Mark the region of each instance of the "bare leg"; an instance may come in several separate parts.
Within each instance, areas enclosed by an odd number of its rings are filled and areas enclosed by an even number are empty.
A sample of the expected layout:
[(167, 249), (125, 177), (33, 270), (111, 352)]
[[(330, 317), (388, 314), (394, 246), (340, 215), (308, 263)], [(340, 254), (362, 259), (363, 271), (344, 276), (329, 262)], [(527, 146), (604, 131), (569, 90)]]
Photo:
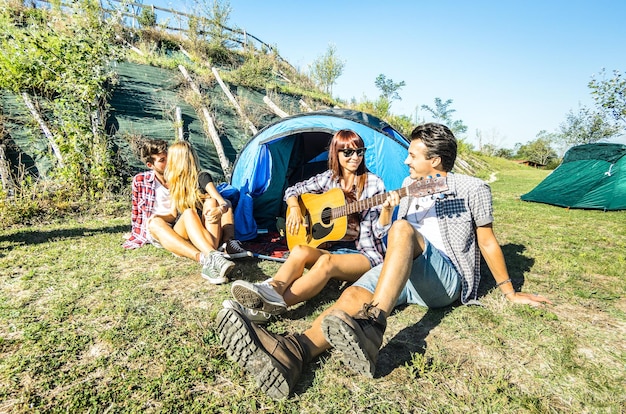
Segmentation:
[(389, 315), (394, 308), (401, 291), (407, 282), (411, 271), (413, 260), (423, 253), (425, 246), (422, 236), (411, 225), (407, 220), (400, 220), (395, 222), (389, 232), (388, 239), (388, 247), (386, 255), (371, 303), (375, 306)]
[(286, 291), (296, 279), (302, 277), (305, 268), (311, 268), (325, 251), (307, 246), (296, 246), (291, 252), (285, 263), (281, 265), (278, 271), (270, 283), (280, 295), (284, 295)]
[(183, 238), (166, 222), (161, 217), (152, 217), (148, 223), (149, 229), (153, 237), (167, 250), (177, 255), (189, 258), (198, 262), (200, 252), (190, 241)]
[(174, 227), (174, 231), (179, 234), (183, 238), (189, 240), (199, 250), (204, 253), (207, 253), (216, 250), (217, 245), (211, 235), (203, 225), (199, 215), (198, 214), (195, 209), (186, 209), (180, 216)]
[(222, 236), (221, 241), (226, 242), (233, 239), (235, 235), (234, 218), (234, 214), (233, 209), (231, 203), (227, 200), (225, 200), (228, 205), (228, 210), (222, 215), (221, 222), (221, 226)]
[(406, 220), (399, 220), (393, 224), (388, 236), (388, 248), (374, 294), (359, 286), (352, 286), (346, 289), (336, 303), (317, 317), (310, 328), (303, 333), (302, 339), (310, 351), (312, 356), (318, 355), (330, 347), (323, 334), (321, 324), (324, 318), (333, 310), (341, 310), (351, 315), (355, 315), (362, 309), (364, 304), (373, 304), (387, 315), (392, 311), (395, 306), (401, 290), (406, 283), (410, 274), (413, 259), (420, 255), (424, 248), (424, 240)]
[(222, 229), (221, 222), (219, 221), (213, 223), (209, 222), (206, 218), (206, 213), (207, 211), (218, 207), (218, 204), (216, 200), (212, 198), (207, 198), (203, 204), (203, 218), (204, 226), (208, 233), (207, 237), (212, 245), (216, 248), (219, 247), (220, 242), (222, 234)]
[(283, 293), (283, 297), (286, 303), (290, 306), (307, 300), (319, 294), (331, 278), (349, 282), (353, 282), (372, 267), (366, 256), (358, 253), (354, 254), (332, 254), (326, 253), (321, 255), (308, 272), (295, 280)]

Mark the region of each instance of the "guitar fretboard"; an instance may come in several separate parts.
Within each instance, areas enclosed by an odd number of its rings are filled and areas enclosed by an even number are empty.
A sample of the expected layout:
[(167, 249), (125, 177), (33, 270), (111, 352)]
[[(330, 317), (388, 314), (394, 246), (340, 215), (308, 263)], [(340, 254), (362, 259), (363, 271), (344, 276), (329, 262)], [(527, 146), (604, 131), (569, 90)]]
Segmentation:
[[(419, 180), (414, 182), (408, 186), (395, 190), (399, 195), (402, 198), (408, 195), (421, 196), (441, 192), (446, 190), (447, 186), (445, 177), (437, 176), (438, 177)], [(334, 219), (344, 216), (363, 211), (373, 207), (384, 203), (390, 192), (385, 192), (366, 199), (357, 201), (340, 206), (332, 208), (329, 213), (325, 211), (322, 213), (322, 217), (327, 218), (328, 214)]]

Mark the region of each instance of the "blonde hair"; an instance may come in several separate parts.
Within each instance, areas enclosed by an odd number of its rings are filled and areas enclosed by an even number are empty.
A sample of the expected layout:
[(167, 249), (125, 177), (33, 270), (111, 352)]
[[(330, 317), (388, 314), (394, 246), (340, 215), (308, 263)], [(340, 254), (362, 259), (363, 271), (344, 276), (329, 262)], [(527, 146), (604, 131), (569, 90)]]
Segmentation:
[(190, 208), (202, 208), (198, 183), (198, 176), (200, 169), (197, 154), (189, 142), (185, 141), (178, 141), (169, 147), (167, 166), (165, 170), (164, 176), (169, 188), (172, 205), (175, 207), (179, 214)]

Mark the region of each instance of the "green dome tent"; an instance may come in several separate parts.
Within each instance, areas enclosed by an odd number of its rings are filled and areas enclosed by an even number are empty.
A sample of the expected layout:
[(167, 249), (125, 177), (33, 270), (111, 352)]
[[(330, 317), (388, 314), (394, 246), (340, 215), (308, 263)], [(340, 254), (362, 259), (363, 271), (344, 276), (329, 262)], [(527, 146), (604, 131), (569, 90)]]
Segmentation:
[(566, 152), (562, 164), (531, 191), (521, 196), (521, 200), (551, 204), (564, 207), (585, 209), (620, 210), (626, 209), (626, 145), (609, 143), (594, 143), (573, 147)]

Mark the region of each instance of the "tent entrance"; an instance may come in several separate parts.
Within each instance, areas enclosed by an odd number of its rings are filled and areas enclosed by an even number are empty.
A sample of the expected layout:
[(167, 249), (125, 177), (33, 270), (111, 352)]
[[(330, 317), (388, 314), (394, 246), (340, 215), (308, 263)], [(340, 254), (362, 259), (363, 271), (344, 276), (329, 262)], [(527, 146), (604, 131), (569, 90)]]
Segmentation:
[(318, 131), (300, 132), (269, 141), (263, 144), (269, 152), (272, 162), (269, 184), (265, 192), (254, 199), (254, 215), (259, 229), (266, 229), (270, 231), (276, 231), (276, 219), (285, 216), (286, 210), (286, 204), (283, 200), (285, 190), (296, 183), (307, 179), (327, 169), (328, 147), (332, 136), (330, 132)]

